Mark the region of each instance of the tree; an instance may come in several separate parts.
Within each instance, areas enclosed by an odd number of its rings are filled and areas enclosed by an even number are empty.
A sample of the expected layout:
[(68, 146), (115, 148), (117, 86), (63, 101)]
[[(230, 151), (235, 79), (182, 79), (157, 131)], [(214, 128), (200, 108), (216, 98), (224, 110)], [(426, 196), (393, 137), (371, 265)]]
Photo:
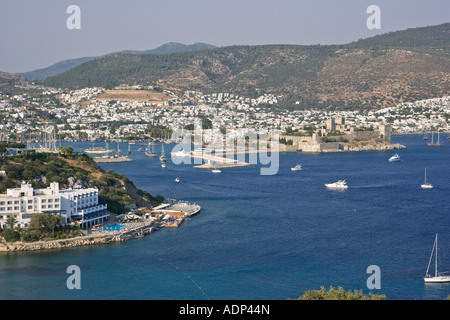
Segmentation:
[(56, 216), (51, 214), (39, 213), (34, 215), (33, 215), (28, 226), (30, 230), (34, 230), (40, 232), (46, 233), (50, 232), (54, 232), (55, 228), (59, 225), (60, 221), (60, 216)]
[(358, 291), (357, 290), (353, 291), (349, 290), (346, 292), (342, 287), (338, 287), (338, 289), (335, 289), (331, 286), (328, 293), (322, 285), (321, 290), (314, 290), (308, 291), (302, 296), (297, 299), (300, 300), (386, 300), (386, 295), (381, 295), (369, 293), (369, 295), (362, 294), (362, 290)]
[(15, 225), (17, 222), (16, 218), (13, 216), (9, 216), (7, 219), (6, 224), (10, 229), (14, 229)]

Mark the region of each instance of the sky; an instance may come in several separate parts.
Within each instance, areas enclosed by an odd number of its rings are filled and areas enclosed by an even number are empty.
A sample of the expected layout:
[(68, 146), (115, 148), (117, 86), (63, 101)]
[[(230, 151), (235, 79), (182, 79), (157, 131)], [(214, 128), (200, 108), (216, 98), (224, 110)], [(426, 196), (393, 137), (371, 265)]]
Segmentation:
[[(176, 42), (187, 44), (201, 42), (218, 46), (276, 44), (343, 44), (387, 32), (440, 24), (450, 22), (450, 0), (239, 0), (120, 0), (0, 0), (0, 71), (15, 73), (24, 72), (46, 67), (62, 60), (100, 55), (123, 50), (146, 50), (155, 48), (167, 42)], [(369, 29), (366, 24), (374, 12), (367, 13), (367, 7), (377, 5), (380, 9), (380, 29)], [(70, 5), (76, 5), (80, 10), (78, 20), (73, 20), (73, 11), (66, 12)], [(79, 21), (80, 29), (68, 29), (67, 21)]]

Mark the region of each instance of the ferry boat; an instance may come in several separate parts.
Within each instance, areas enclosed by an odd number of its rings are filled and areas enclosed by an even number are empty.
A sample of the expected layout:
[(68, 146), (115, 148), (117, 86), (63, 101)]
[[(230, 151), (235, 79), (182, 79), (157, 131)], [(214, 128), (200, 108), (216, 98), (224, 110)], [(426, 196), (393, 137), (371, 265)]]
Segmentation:
[(330, 189), (337, 189), (341, 190), (349, 188), (348, 187), (345, 180), (339, 180), (339, 181), (329, 184), (325, 184), (326, 187)]
[(397, 162), (401, 161), (401, 159), (399, 155), (397, 154), (393, 155), (395, 156), (390, 157), (389, 162)]
[(93, 147), (83, 150), (87, 153), (92, 154), (100, 154), (111, 153), (112, 151), (113, 150), (108, 150), (101, 147)]
[(302, 170), (302, 168), (300, 164), (298, 164), (290, 169), (292, 170), (290, 171), (298, 171)]

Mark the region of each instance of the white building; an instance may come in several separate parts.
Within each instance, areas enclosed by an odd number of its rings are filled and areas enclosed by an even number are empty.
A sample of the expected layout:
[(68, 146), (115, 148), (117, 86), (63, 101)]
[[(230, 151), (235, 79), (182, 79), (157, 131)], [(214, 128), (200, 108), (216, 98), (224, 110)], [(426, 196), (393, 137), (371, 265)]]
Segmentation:
[(106, 221), (110, 214), (107, 210), (107, 205), (99, 204), (98, 197), (98, 188), (92, 188), (59, 190), (59, 183), (53, 181), (48, 188), (40, 189), (34, 189), (31, 184), (22, 183), (21, 188), (6, 189), (8, 193), (0, 195), (0, 225), (3, 227), (6, 223), (7, 219), (12, 216), (16, 219), (18, 225), (23, 228), (27, 227), (33, 214), (44, 213), (57, 215), (61, 215), (61, 223), (66, 224), (76, 220), (81, 228), (85, 228)]

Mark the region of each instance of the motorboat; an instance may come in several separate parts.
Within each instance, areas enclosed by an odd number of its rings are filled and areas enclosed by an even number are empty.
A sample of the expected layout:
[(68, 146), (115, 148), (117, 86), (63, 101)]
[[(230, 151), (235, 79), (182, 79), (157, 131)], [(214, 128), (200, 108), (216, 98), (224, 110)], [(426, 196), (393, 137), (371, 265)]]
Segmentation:
[(302, 168), (300, 164), (298, 164), (290, 169), (292, 170), (290, 171), (298, 171), (302, 170)]
[(178, 182), (176, 183), (180, 182), (180, 178), (177, 177), (175, 180), (175, 182)]
[(393, 155), (393, 156), (389, 158), (389, 162), (397, 162), (401, 161), (401, 159), (399, 155), (397, 154)]
[(189, 157), (189, 154), (187, 153), (183, 150), (179, 151), (173, 152), (171, 152), (171, 156), (178, 157)]
[(345, 180), (339, 180), (339, 181), (329, 184), (325, 184), (326, 187), (330, 189), (336, 189), (340, 190), (347, 189), (348, 187)]
[(211, 172), (214, 173), (220, 173), (223, 172), (219, 169), (212, 169)]

